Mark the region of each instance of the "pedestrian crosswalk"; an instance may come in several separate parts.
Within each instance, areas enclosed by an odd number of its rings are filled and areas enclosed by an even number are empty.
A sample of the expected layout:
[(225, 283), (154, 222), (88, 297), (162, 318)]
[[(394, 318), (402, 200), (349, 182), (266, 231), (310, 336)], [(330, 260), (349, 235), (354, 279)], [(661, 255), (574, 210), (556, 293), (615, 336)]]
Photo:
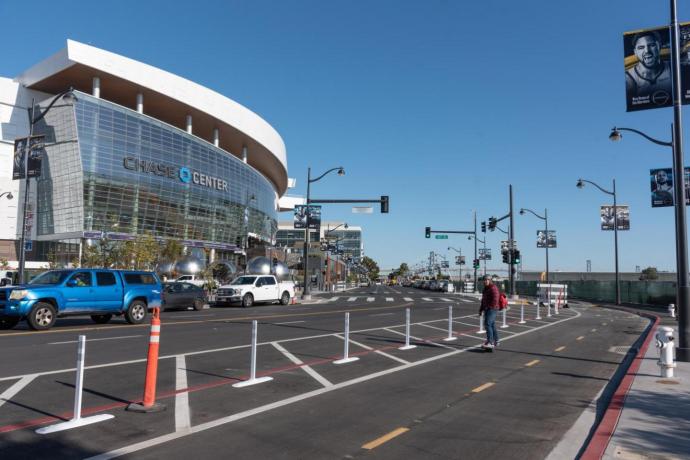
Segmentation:
[(400, 298), (394, 297), (362, 296), (352, 296), (348, 297), (334, 296), (332, 297), (322, 298), (321, 302), (326, 302), (330, 303), (339, 301), (352, 302), (369, 302), (369, 303), (378, 301), (393, 302), (399, 301), (410, 302), (428, 302), (461, 303), (474, 303), (478, 301), (472, 298), (462, 297), (456, 297), (452, 298), (444, 297), (424, 297), (420, 298), (404, 297)]

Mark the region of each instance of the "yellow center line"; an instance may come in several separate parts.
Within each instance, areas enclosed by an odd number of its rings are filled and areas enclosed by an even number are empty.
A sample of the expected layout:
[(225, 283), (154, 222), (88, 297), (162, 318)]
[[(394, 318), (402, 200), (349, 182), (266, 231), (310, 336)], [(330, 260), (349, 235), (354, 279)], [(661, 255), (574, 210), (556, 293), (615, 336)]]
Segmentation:
[(579, 341), (584, 339), (584, 336), (580, 336), (575, 339)]
[(362, 448), (369, 450), (371, 450), (392, 439), (410, 430), (405, 427), (400, 427), (374, 440), (363, 445)]
[[(302, 316), (317, 316), (350, 312), (354, 312), (402, 308), (413, 305), (413, 302), (409, 302), (398, 305), (382, 307), (358, 308), (353, 308), (341, 310), (334, 310), (319, 312), (304, 312), (257, 316), (227, 317), (215, 319), (201, 320), (175, 321), (162, 321), (162, 326), (167, 326), (227, 322), (231, 322), (253, 320), (262, 320), (288, 318)], [(66, 332), (114, 330), (121, 328), (132, 328), (141, 327), (150, 328), (150, 323), (143, 323), (133, 325), (125, 324), (95, 327), (86, 326), (61, 329), (57, 328), (41, 331), (35, 331), (17, 332), (0, 334), (0, 338), (16, 336), (44, 334), (53, 334)]]
[(567, 347), (563, 346), (561, 346), (557, 348), (554, 350), (557, 352), (559, 352), (565, 349)]
[(525, 364), (525, 366), (530, 367), (540, 362), (539, 358), (529, 362)]
[(477, 393), (482, 391), (495, 385), (495, 383), (493, 382), (489, 382), (473, 389), (472, 392), (473, 393)]

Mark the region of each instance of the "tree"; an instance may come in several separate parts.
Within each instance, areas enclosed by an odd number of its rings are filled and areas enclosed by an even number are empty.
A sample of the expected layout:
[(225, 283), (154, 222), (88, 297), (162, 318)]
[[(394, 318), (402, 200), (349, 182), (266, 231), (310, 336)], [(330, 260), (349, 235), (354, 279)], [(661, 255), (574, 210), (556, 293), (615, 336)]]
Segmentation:
[(406, 276), (409, 272), (409, 268), (408, 264), (403, 262), (404, 263), (401, 263), (399, 268), (398, 271), (401, 277), (402, 276)]
[(658, 271), (656, 267), (648, 267), (641, 271), (640, 280), (647, 281), (657, 280), (659, 278), (658, 273)]
[(166, 241), (163, 247), (160, 252), (160, 259), (170, 262), (174, 262), (182, 257), (183, 253), (183, 247), (179, 240), (170, 239)]
[(367, 275), (370, 280), (374, 280), (378, 279), (379, 275), (379, 267), (377, 263), (372, 259), (366, 256), (362, 258), (361, 263), (367, 271)]

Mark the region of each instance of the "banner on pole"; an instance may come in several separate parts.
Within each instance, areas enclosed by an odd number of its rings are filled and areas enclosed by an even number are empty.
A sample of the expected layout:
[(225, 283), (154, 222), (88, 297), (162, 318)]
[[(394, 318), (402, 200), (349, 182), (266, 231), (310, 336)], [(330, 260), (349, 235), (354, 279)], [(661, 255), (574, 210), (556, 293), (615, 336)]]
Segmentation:
[[(601, 230), (614, 230), (614, 205), (601, 205), (600, 210)], [(617, 215), (618, 230), (629, 230), (630, 228), (629, 206), (625, 205), (616, 205)]]

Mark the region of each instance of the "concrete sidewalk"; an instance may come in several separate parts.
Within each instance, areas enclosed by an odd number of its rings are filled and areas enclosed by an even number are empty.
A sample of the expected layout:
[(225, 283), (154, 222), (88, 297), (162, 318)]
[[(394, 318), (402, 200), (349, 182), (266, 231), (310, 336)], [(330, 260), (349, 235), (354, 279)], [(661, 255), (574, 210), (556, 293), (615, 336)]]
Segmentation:
[(665, 314), (656, 314), (659, 318), (657, 325), (651, 329), (648, 335), (612, 397), (608, 407), (581, 457), (585, 460), (596, 459), (686, 459), (690, 458), (690, 368), (690, 363), (678, 362), (674, 374), (674, 378), (662, 378), (658, 364), (659, 350), (656, 346), (655, 335), (659, 327), (668, 326), (674, 329), (677, 344), (677, 321)]

